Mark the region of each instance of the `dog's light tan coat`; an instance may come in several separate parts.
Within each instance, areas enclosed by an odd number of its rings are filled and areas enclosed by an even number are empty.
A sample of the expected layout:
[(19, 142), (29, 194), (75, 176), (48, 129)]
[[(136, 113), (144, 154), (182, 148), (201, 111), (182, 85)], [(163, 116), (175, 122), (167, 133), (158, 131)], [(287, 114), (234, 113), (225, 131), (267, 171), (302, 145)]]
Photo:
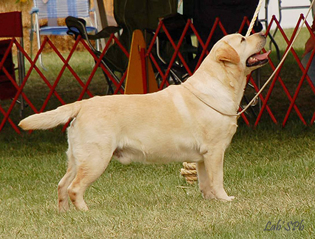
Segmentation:
[(33, 115), (21, 121), (19, 125), (25, 130), (36, 129), (48, 129), (64, 123), (73, 118), (68, 131), (68, 169), (58, 186), (59, 210), (63, 211), (69, 209), (68, 194), (75, 207), (81, 210), (87, 210), (88, 208), (83, 198), (84, 193), (88, 186), (104, 172), (112, 157), (123, 163), (138, 162), (144, 162), (165, 163), (173, 161), (180, 162), (188, 161), (197, 163), (198, 177), (200, 189), (205, 198), (215, 198), (227, 201), (233, 200), (234, 196), (228, 196), (223, 187), (223, 165), (224, 153), (236, 131), (237, 125), (237, 117), (222, 115), (205, 104), (197, 96), (219, 111), (235, 115), (238, 109), (246, 82), (246, 76), (254, 69), (262, 65), (247, 67), (246, 62), (249, 57), (262, 49), (265, 43), (265, 37), (260, 34), (255, 34), (246, 38), (238, 34), (233, 34), (225, 37), (216, 44), (195, 73), (183, 85), (171, 86), (159, 92), (145, 95), (121, 95), (97, 97), (65, 105), (51, 111)]

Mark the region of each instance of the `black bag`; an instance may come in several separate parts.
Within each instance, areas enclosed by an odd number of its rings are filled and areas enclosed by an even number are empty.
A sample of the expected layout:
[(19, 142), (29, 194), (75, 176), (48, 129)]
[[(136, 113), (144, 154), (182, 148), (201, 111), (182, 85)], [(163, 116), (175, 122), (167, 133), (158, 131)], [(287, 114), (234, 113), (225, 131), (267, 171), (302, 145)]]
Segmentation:
[[(4, 72), (2, 68), (1, 67), (0, 74), (0, 100), (3, 100), (7, 99), (14, 98), (15, 95), (17, 91), (13, 84), (6, 74)], [(12, 58), (12, 53), (10, 49), (10, 52), (7, 57), (3, 65), (3, 67), (7, 70), (11, 77), (15, 80), (15, 76), (14, 65)], [(4, 40), (0, 41), (0, 61), (3, 59), (4, 55), (8, 48), (10, 44), (11, 40)]]

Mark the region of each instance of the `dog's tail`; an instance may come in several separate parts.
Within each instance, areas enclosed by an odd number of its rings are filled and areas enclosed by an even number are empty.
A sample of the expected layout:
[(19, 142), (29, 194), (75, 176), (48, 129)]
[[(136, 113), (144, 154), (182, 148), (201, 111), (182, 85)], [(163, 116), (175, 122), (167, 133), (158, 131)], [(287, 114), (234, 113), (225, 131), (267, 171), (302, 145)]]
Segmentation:
[(67, 123), (69, 120), (77, 116), (81, 108), (82, 101), (78, 101), (73, 103), (61, 106), (54, 110), (49, 111), (42, 113), (32, 115), (22, 120), (19, 124), (20, 127), (24, 130), (45, 129), (49, 129), (58, 126), (58, 125)]

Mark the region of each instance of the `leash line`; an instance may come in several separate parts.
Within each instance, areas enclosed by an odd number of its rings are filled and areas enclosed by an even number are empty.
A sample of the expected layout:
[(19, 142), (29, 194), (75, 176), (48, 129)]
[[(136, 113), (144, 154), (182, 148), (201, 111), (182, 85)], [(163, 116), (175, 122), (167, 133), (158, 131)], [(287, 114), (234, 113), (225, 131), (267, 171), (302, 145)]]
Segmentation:
[(255, 22), (258, 16), (263, 0), (260, 0), (256, 8), (255, 12), (251, 21), (249, 27), (245, 36), (246, 37), (248, 37), (250, 34), (253, 28)]
[[(269, 78), (261, 88), (247, 105), (243, 110), (235, 114), (231, 114), (223, 112), (219, 110), (212, 106), (191, 90), (183, 84), (180, 84), (191, 93), (198, 99), (206, 105), (217, 112), (223, 115), (232, 117), (235, 116), (239, 117), (242, 114), (251, 106), (254, 101), (256, 101), (259, 96), (266, 87), (270, 82), (276, 73), (282, 65), (287, 56), (292, 48), (292, 47), (300, 33), (303, 26), (304, 25), (309, 14), (315, 1), (315, 0), (312, 0), (312, 1), (309, 8), (307, 13), (303, 21), (291, 43), (282, 58), (278, 65)], [(260, 0), (253, 17), (247, 32), (245, 36), (248, 36), (252, 30), (254, 23), (257, 18), (263, 0)]]
[(239, 115), (237, 114), (229, 114), (221, 111), (217, 109), (208, 103), (204, 100), (198, 95), (190, 89), (183, 84), (180, 85), (182, 86), (192, 94), (199, 100), (212, 109), (217, 112), (225, 116), (231, 116), (229, 117), (235, 116), (239, 117)]
[[(287, 56), (291, 50), (296, 40), (300, 33), (302, 28), (305, 23), (308, 16), (311, 11), (313, 5), (315, 1), (315, 0), (312, 0), (312, 2), (305, 17), (302, 22), (301, 26), (299, 27), (297, 32), (291, 43), (282, 58), (278, 65), (269, 78), (253, 98), (247, 105), (243, 110), (236, 114), (240, 115), (246, 111), (251, 105), (259, 96), (266, 87), (270, 82), (276, 73), (282, 65)], [(254, 20), (254, 19), (255, 18), (251, 19)], [(251, 28), (247, 29), (250, 30), (250, 29)]]

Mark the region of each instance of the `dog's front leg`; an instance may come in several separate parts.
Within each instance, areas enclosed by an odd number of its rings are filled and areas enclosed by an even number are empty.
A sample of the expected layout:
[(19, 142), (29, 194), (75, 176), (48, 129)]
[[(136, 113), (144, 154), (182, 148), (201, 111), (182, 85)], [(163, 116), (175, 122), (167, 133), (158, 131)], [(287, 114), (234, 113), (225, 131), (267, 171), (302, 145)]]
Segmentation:
[(200, 162), (198, 163), (197, 164), (197, 172), (198, 178), (199, 188), (202, 194), (205, 199), (211, 199), (215, 198), (211, 191), (212, 191), (210, 185), (210, 181), (209, 179), (207, 170), (206, 170), (204, 162)]
[(212, 152), (208, 152), (208, 153), (204, 155), (204, 162), (198, 164), (198, 175), (200, 181), (199, 184), (201, 190), (205, 198), (214, 198), (225, 201), (230, 201), (234, 199), (234, 196), (228, 196), (224, 189), (223, 182), (223, 168), (224, 154), (224, 150), (217, 149)]

